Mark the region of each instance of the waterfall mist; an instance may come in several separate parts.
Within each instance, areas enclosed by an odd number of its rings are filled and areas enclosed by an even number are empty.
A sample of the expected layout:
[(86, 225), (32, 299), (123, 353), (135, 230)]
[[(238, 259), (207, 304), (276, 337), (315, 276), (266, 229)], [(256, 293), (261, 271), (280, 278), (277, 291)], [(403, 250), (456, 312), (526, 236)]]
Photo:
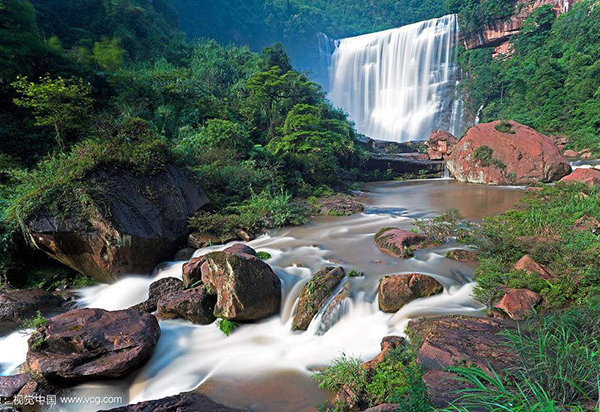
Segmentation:
[[(464, 130), (463, 103), (458, 92), (459, 69), (456, 63), (459, 30), (456, 14), (442, 17), (398, 28), (335, 41), (329, 64), (329, 96), (334, 105), (344, 108), (355, 122), (358, 131), (374, 139), (401, 142), (427, 139), (434, 130), (442, 129), (460, 136)], [(320, 44), (328, 44), (321, 40)]]

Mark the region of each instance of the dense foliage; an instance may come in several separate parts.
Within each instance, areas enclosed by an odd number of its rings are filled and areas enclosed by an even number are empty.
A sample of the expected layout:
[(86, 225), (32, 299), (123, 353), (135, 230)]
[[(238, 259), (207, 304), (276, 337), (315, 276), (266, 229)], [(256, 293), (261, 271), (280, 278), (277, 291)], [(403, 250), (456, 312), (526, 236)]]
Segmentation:
[[(490, 121), (500, 118), (511, 119), (530, 126), (545, 134), (564, 134), (571, 137), (571, 146), (576, 149), (590, 148), (596, 153), (600, 153), (600, 72), (600, 10), (595, 0), (582, 0), (574, 5), (571, 11), (556, 18), (550, 6), (537, 8), (524, 23), (522, 32), (512, 41), (514, 52), (510, 58), (492, 59), (493, 48), (464, 51), (460, 53), (460, 64), (470, 75), (463, 83), (463, 87), (470, 99), (471, 110), (476, 111), (482, 106), (481, 121)], [(475, 22), (479, 20), (466, 20), (461, 17), (461, 21)]]
[[(306, 211), (293, 198), (320, 194), (358, 178), (364, 158), (353, 127), (344, 113), (330, 106), (321, 87), (293, 68), (280, 43), (257, 54), (245, 47), (223, 46), (212, 40), (186, 44), (175, 27), (178, 18), (166, 1), (140, 2), (135, 0), (77, 1), (56, 1), (2, 0), (0, 51), (6, 57), (1, 64), (0, 100), (4, 108), (0, 164), (2, 197), (0, 205), (1, 268), (3, 273), (15, 268), (15, 254), (24, 243), (18, 228), (23, 229), (28, 218), (41, 209), (84, 216), (104, 201), (104, 188), (87, 183), (86, 177), (99, 167), (110, 170), (129, 169), (141, 174), (153, 174), (169, 163), (179, 165), (201, 184), (211, 200), (213, 211), (200, 214), (189, 222), (194, 227), (227, 236), (241, 227), (252, 231), (306, 221)], [(25, 47), (29, 56), (20, 54)]]

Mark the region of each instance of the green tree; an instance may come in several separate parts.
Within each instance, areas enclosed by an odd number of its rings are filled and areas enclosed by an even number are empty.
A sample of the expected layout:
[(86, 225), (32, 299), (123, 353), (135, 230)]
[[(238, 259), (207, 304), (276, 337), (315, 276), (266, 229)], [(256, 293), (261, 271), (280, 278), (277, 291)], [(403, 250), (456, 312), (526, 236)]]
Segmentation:
[(81, 129), (87, 122), (93, 106), (93, 100), (91, 96), (91, 86), (80, 80), (73, 80), (61, 78), (53, 79), (48, 76), (40, 78), (38, 83), (31, 82), (25, 76), (20, 76), (12, 84), (19, 96), (13, 100), (16, 105), (30, 109), (35, 117), (35, 124), (39, 126), (49, 126), (53, 128), (56, 141), (62, 151), (65, 151), (65, 132)]
[(125, 50), (121, 48), (119, 39), (117, 38), (110, 39), (104, 36), (100, 42), (95, 42), (94, 45), (92, 54), (94, 59), (99, 66), (108, 71), (114, 71), (122, 65), (125, 52)]

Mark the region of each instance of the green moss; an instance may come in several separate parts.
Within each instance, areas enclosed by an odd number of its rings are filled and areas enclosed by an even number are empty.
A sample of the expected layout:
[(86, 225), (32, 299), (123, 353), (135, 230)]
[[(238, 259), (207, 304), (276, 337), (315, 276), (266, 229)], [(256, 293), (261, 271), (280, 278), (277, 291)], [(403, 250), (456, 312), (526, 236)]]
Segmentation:
[(262, 260), (267, 260), (271, 258), (272, 256), (268, 252), (262, 251), (258, 251), (256, 255), (257, 257), (258, 258)]
[(235, 330), (239, 325), (236, 323), (232, 321), (225, 319), (218, 319), (216, 323), (217, 327), (227, 336), (230, 336)]

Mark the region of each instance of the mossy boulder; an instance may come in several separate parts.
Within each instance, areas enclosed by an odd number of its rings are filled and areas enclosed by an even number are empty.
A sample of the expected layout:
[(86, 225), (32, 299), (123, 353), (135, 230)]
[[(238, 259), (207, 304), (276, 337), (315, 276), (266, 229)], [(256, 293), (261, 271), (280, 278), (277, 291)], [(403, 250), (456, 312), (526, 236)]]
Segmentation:
[(393, 313), (398, 311), (405, 305), (416, 299), (432, 296), (441, 293), (443, 289), (442, 285), (430, 276), (415, 273), (409, 274), (386, 276), (379, 281), (378, 294), (379, 307), (382, 312)]
[(386, 253), (399, 258), (408, 258), (412, 257), (415, 250), (426, 248), (432, 246), (433, 242), (431, 241), (424, 235), (416, 233), (403, 229), (392, 227), (386, 227), (378, 231), (374, 237), (374, 241), (379, 249)]
[(126, 274), (149, 274), (159, 262), (170, 259), (185, 242), (190, 231), (187, 225), (188, 219), (198, 210), (208, 204), (208, 199), (199, 185), (188, 178), (175, 167), (167, 165), (163, 170), (151, 175), (141, 175), (127, 169), (111, 170), (97, 170), (85, 178), (85, 184), (98, 189), (99, 200), (90, 204), (85, 212), (40, 210), (25, 222), (30, 239), (35, 246), (57, 260), (79, 272), (103, 282), (111, 282)]
[(304, 286), (301, 293), (297, 312), (293, 321), (293, 330), (306, 330), (310, 323), (321, 307), (332, 294), (345, 276), (344, 268), (340, 267), (324, 267), (314, 274), (310, 281)]
[(236, 245), (221, 252), (213, 252), (204, 256), (206, 260), (201, 266), (202, 282), (208, 291), (217, 294), (217, 300), (214, 311), (215, 316), (234, 321), (248, 321), (261, 319), (279, 313), (281, 301), (281, 282), (269, 265), (257, 258), (253, 249), (243, 245)]

